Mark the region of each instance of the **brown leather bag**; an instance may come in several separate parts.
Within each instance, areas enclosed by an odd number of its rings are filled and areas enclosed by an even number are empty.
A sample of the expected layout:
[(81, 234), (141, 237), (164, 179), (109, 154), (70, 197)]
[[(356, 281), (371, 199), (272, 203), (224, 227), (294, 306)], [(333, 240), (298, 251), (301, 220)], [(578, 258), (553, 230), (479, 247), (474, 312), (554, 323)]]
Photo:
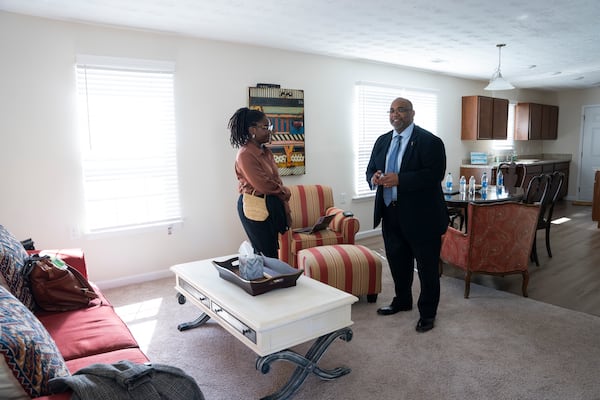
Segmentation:
[(98, 298), (97, 294), (84, 276), (74, 268), (66, 264), (60, 267), (54, 264), (49, 257), (42, 257), (33, 260), (29, 277), (31, 285), (31, 289), (36, 303), (40, 308), (46, 311), (65, 311), (88, 307), (91, 300)]

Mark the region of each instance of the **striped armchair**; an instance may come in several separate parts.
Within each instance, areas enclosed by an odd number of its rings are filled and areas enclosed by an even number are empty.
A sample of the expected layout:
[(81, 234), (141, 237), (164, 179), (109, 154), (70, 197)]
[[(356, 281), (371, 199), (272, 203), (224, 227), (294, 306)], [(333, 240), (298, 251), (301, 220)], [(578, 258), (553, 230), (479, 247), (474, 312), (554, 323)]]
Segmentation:
[[(341, 244), (354, 244), (356, 234), (360, 227), (359, 220), (354, 217), (347, 217), (343, 215), (344, 210), (334, 207), (334, 201), (332, 188), (328, 186), (316, 185), (295, 185), (289, 187), (291, 191), (290, 205), (292, 218), (292, 225), (290, 230), (279, 236), (279, 259), (297, 268), (297, 255), (300, 250), (317, 246)], [(296, 229), (314, 225), (319, 217), (336, 213), (336, 217), (331, 222), (328, 229), (313, 234), (292, 232)]]

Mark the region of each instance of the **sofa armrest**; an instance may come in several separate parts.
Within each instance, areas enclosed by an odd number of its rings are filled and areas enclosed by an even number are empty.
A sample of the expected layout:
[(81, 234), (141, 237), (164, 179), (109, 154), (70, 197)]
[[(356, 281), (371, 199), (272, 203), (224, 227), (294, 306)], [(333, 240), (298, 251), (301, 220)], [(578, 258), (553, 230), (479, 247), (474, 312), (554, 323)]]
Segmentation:
[(87, 278), (87, 269), (85, 261), (85, 257), (82, 249), (75, 248), (73, 249), (65, 249), (37, 250), (33, 250), (27, 251), (29, 255), (35, 254), (39, 254), (42, 256), (46, 255), (59, 258), (67, 264), (76, 269), (85, 277)]
[(359, 231), (360, 227), (360, 222), (356, 217), (352, 216), (344, 216), (344, 210), (336, 207), (331, 207), (326, 210), (326, 215), (335, 214), (337, 215), (331, 222), (329, 226), (333, 231), (337, 232), (342, 233), (344, 240), (344, 244), (355, 244), (355, 234)]

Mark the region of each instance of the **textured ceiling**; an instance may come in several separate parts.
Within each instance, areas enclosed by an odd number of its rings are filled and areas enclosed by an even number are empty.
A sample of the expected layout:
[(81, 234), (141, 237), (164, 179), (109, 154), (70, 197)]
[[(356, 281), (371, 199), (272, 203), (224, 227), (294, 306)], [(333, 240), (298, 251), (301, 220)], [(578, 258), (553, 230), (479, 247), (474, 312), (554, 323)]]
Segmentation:
[(498, 66), (498, 42), (507, 44), (502, 50), (502, 75), (516, 87), (556, 90), (600, 87), (600, 0), (497, 0), (415, 0), (411, 1), (359, 0), (0, 0), (0, 10), (63, 20), (87, 22), (158, 31), (346, 58), (374, 61), (433, 71), (460, 77), (488, 80)]

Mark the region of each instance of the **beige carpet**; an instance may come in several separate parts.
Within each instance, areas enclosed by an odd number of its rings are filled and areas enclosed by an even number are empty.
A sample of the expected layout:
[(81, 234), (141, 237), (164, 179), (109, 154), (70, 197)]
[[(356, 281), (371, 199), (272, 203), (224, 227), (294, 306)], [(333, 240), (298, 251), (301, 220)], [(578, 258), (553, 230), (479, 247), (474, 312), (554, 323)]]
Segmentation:
[[(350, 374), (332, 381), (323, 381), (312, 374), (293, 398), (298, 400), (319, 399), (412, 399), (506, 399), (585, 400), (600, 399), (600, 318), (472, 284), (470, 299), (463, 299), (463, 281), (442, 276), (442, 295), (435, 329), (421, 335), (414, 330), (418, 317), (417, 310), (384, 317), (376, 315), (376, 307), (388, 303), (392, 296), (391, 278), (384, 263), (383, 291), (376, 304), (370, 304), (363, 298), (352, 307), (354, 337), (350, 342), (335, 340), (319, 364), (327, 369), (344, 365), (353, 369)], [(173, 278), (108, 290), (104, 292), (130, 327), (151, 361), (179, 366), (196, 379), (207, 400), (259, 399), (276, 391), (286, 382), (294, 367), (290, 362), (280, 361), (271, 364), (271, 371), (265, 375), (255, 369), (256, 355), (212, 321), (194, 330), (179, 332), (176, 328), (178, 323), (194, 319), (199, 312), (191, 302), (181, 305), (177, 303)], [(308, 349), (309, 343), (293, 349), (303, 355)], [(415, 276), (415, 299), (418, 293), (418, 280)]]

